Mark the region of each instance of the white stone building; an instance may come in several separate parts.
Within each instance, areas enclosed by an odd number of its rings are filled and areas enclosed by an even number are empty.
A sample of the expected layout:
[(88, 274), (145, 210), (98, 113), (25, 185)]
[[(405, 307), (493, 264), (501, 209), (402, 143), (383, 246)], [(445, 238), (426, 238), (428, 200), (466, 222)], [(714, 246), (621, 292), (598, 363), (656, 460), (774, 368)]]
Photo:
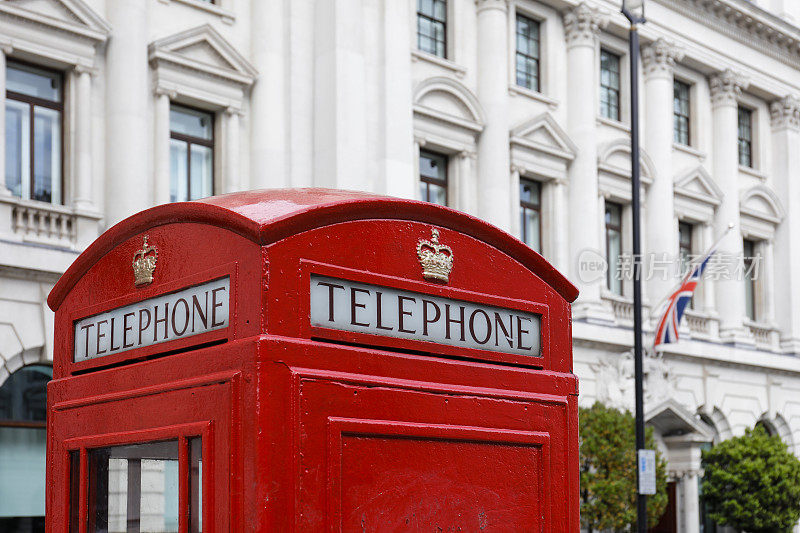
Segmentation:
[[(0, 1), (0, 87), (7, 95), (0, 122), (0, 162), (7, 176), (0, 184), (0, 525), (44, 513), (35, 492), (43, 467), (44, 426), (20, 428), (16, 421), (41, 421), (41, 395), (20, 395), (41, 386), (52, 358), (52, 316), (44, 302), (49, 289), (80, 251), (106, 228), (133, 213), (159, 203), (251, 188), (319, 186), (352, 189), (440, 202), (482, 218), (526, 240), (578, 285), (582, 293), (574, 306), (575, 370), (581, 380), (582, 401), (632, 406), (631, 282), (591, 271), (591, 266), (630, 250), (630, 164), (627, 24), (616, 2), (600, 0), (5, 0)], [(698, 493), (699, 456), (704, 443), (740, 434), (760, 421), (800, 455), (800, 283), (790, 266), (800, 260), (800, 3), (791, 0), (649, 0), (642, 34), (641, 93), (644, 251), (668, 259), (702, 252), (733, 222), (719, 249), (739, 266), (757, 264), (756, 278), (704, 280), (682, 325), (682, 339), (646, 360), (648, 418), (669, 461), (676, 520), (663, 531), (714, 531), (702, 522)], [(649, 314), (676, 281), (656, 276), (644, 283), (645, 315), (650, 336), (656, 319)], [(19, 496), (23, 484), (32, 496)]]

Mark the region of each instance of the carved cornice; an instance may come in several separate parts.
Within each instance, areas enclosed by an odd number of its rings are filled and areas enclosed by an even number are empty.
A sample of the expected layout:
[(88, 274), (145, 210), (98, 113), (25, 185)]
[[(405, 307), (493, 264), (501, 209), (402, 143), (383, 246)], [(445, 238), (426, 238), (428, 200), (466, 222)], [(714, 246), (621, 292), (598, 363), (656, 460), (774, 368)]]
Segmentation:
[(681, 60), (684, 54), (673, 42), (660, 38), (642, 50), (642, 59), (645, 76), (671, 76), (675, 62)]
[(772, 127), (776, 129), (790, 128), (796, 130), (800, 130), (800, 99), (793, 95), (788, 95), (771, 103), (770, 108), (770, 114)]
[(705, 26), (785, 63), (794, 66), (800, 65), (800, 29), (752, 3), (738, 0), (655, 0), (658, 2), (689, 18), (701, 23)]
[(748, 82), (744, 76), (730, 69), (727, 69), (714, 75), (710, 79), (710, 88), (712, 103), (714, 107), (721, 105), (736, 105), (739, 96), (742, 90), (748, 86)]
[(564, 22), (566, 41), (568, 47), (577, 46), (594, 46), (596, 38), (600, 30), (605, 27), (608, 21), (608, 17), (606, 13), (583, 2), (574, 8), (568, 11), (564, 15)]

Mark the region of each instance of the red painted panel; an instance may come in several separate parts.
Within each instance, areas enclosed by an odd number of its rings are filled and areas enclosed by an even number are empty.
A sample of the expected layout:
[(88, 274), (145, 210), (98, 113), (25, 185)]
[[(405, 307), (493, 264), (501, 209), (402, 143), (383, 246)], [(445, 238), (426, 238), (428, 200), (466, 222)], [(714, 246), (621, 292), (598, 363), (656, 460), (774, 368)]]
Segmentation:
[(331, 517), (339, 516), (341, 529), (346, 531), (388, 529), (463, 531), (543, 531), (543, 502), (547, 500), (541, 489), (549, 459), (547, 451), (548, 436), (542, 433), (514, 432), (442, 425), (418, 425), (407, 423), (356, 420), (332, 420), (330, 424), (331, 485), (333, 489)]

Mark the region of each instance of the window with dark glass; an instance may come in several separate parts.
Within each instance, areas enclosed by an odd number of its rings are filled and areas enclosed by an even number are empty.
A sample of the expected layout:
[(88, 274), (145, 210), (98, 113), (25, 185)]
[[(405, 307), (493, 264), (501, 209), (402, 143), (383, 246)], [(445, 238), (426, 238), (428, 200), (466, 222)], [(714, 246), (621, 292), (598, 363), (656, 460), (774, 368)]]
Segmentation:
[(620, 120), (620, 56), (605, 50), (601, 50), (600, 59), (600, 113), (602, 117), (618, 121)]
[(535, 91), (540, 91), (540, 26), (538, 22), (521, 15), (517, 15), (516, 20), (516, 83), (520, 86)]
[(541, 253), (541, 184), (535, 181), (524, 179), (520, 179), (520, 206), (521, 228), (521, 240), (537, 252)]
[(445, 0), (417, 0), (417, 46), (419, 50), (444, 58), (446, 57), (446, 45), (447, 5)]
[(420, 196), (422, 200), (440, 205), (447, 205), (447, 165), (448, 161), (446, 156), (429, 152), (421, 152), (419, 160), (420, 192)]
[(674, 136), (674, 143), (690, 146), (690, 85), (677, 80), (674, 83), (673, 114), (674, 126), (673, 130)]
[(752, 118), (753, 114), (752, 110), (742, 107), (738, 107), (738, 147), (739, 165), (749, 167), (753, 167), (752, 144), (753, 139)]
[(0, 386), (0, 531), (11, 531), (21, 533), (44, 531), (45, 504), (46, 440), (46, 385), (52, 377), (52, 367), (44, 365), (28, 365), (14, 372)]
[(57, 204), (62, 204), (62, 128), (63, 104), (63, 82), (61, 73), (17, 63), (9, 62), (6, 68), (6, 87), (5, 118), (6, 134), (5, 145), (6, 155), (5, 184), (13, 195), (22, 198)]
[(193, 200), (213, 195), (213, 114), (181, 106), (171, 105), (170, 112), (170, 199), (172, 202)]
[(744, 284), (745, 292), (745, 308), (746, 316), (752, 321), (758, 320), (756, 295), (757, 269), (756, 244), (754, 240), (743, 239)]
[(605, 211), (606, 253), (608, 266), (607, 273), (607, 287), (613, 294), (622, 295), (623, 291), (621, 271), (622, 237), (622, 205), (610, 202), (606, 202)]
[[(680, 269), (680, 274), (682, 277), (687, 275), (691, 266), (691, 264), (693, 249), (692, 235), (693, 231), (693, 225), (685, 222), (679, 222), (679, 247)], [(694, 298), (692, 298), (689, 303), (690, 308), (694, 308)]]

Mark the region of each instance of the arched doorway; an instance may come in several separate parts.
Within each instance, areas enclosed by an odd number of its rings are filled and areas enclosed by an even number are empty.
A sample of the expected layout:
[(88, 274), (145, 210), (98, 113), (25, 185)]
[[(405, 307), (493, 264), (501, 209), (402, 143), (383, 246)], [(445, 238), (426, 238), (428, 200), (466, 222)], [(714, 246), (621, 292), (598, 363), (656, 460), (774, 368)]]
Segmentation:
[(20, 368), (9, 376), (0, 386), (0, 473), (0, 531), (12, 533), (30, 533), (44, 531), (45, 499), (46, 425), (46, 385), (52, 377), (52, 366), (35, 364)]

